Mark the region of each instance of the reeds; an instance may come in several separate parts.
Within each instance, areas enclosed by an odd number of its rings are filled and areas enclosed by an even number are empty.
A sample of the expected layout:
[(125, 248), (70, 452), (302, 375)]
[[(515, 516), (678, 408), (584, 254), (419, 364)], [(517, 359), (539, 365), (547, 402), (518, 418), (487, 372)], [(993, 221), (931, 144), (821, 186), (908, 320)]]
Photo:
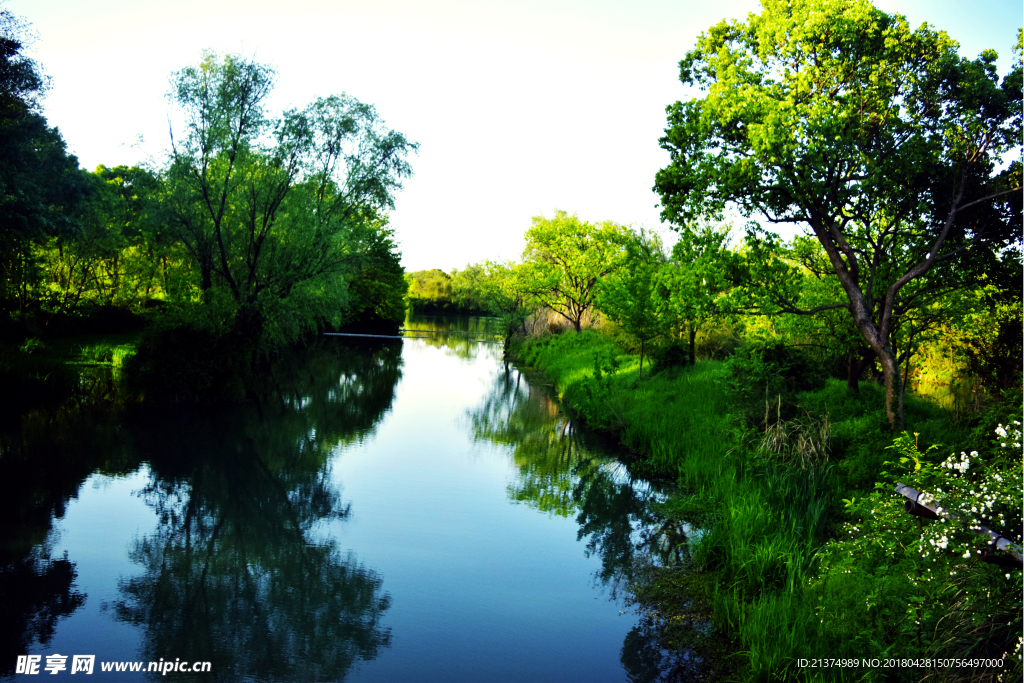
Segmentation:
[(86, 345), (81, 348), (80, 354), (81, 362), (88, 364), (110, 365), (116, 368), (121, 368), (127, 359), (134, 355), (136, 351), (136, 346), (128, 344), (117, 345), (108, 343), (97, 343), (99, 344)]
[[(805, 411), (805, 416), (787, 421), (777, 417), (774, 423), (770, 422), (770, 409), (766, 401), (765, 425), (764, 433), (757, 448), (759, 454), (769, 456), (779, 456), (780, 462), (804, 469), (820, 467), (828, 462), (831, 449), (832, 428), (828, 413), (821, 417), (816, 417)], [(781, 395), (776, 415), (781, 415)]]

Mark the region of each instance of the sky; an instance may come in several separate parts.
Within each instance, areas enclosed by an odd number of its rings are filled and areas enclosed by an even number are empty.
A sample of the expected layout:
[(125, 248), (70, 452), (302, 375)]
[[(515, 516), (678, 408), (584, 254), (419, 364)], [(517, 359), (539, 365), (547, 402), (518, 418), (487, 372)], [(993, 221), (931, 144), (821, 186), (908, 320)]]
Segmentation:
[[(652, 190), (655, 173), (669, 161), (657, 143), (665, 128), (665, 106), (690, 96), (678, 80), (678, 63), (702, 32), (724, 18), (742, 19), (761, 6), (751, 0), (362, 0), (132, 0), (7, 0), (1, 6), (28, 22), (38, 37), (28, 51), (52, 80), (43, 111), (85, 168), (159, 162), (169, 143), (167, 91), (171, 72), (199, 61), (203, 49), (240, 54), (275, 67), (278, 79), (269, 110), (303, 106), (316, 98), (343, 92), (375, 107), (386, 124), (421, 145), (390, 218), (407, 270), (460, 268), (481, 261), (518, 259), (532, 218), (562, 209), (591, 221), (606, 220), (660, 231), (658, 197)], [(993, 0), (971, 5), (950, 0), (875, 0), (882, 10), (906, 15), (913, 27), (926, 22), (958, 39), (965, 57), (990, 47), (1000, 52), (999, 70), (1005, 73), (1024, 13), (1020, 0)]]

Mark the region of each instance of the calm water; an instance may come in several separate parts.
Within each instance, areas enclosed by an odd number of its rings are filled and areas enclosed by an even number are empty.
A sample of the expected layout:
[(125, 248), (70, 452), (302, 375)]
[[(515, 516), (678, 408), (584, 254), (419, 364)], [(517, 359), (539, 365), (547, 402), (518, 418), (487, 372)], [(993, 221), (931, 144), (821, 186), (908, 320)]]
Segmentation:
[[(468, 341), (489, 338), (485, 319), (423, 320), (406, 325), (432, 337), (380, 345), (330, 338), (274, 369), (270, 392), (257, 404), (215, 413), (161, 411), (139, 414), (105, 410), (87, 398), (57, 414), (29, 416), (0, 433), (0, 561), (0, 678), (33, 680), (14, 673), (17, 655), (68, 655), (67, 669), (46, 680), (70, 676), (71, 654), (96, 654), (96, 680), (313, 681), (648, 681), (675, 677), (650, 623), (641, 621), (620, 597), (631, 570), (663, 542), (661, 523), (649, 506), (662, 496), (571, 423), (542, 387), (500, 364), (500, 347)], [(210, 674), (101, 673), (100, 661), (212, 661)], [(89, 386), (94, 398), (105, 393), (102, 378)]]

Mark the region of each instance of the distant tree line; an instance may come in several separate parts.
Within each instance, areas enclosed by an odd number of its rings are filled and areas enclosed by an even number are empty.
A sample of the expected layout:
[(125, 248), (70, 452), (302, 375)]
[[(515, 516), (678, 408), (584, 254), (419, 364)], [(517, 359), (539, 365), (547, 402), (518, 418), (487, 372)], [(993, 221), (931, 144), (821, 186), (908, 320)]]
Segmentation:
[(416, 271), (407, 273), (408, 291), (407, 299), (410, 310), (418, 313), (433, 314), (451, 314), (488, 315), (493, 311), (488, 305), (483, 288), (483, 280), (486, 276), (485, 267), (479, 264), (467, 266), (464, 270), (453, 269), (450, 274), (438, 269)]

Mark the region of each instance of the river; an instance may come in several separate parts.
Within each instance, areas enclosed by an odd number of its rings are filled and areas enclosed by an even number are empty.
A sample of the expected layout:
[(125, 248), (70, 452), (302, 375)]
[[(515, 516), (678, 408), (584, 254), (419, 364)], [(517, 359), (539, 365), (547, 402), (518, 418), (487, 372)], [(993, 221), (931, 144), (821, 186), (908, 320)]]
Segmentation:
[[(54, 676), (72, 676), (74, 655), (94, 655), (94, 680), (295, 681), (646, 681), (674, 679), (678, 662), (658, 645), (657, 629), (624, 601), (631, 573), (664, 545), (656, 503), (664, 497), (656, 486), (632, 476), (614, 453), (568, 418), (543, 384), (501, 364), (486, 318), (407, 320), (407, 335), (428, 338), (379, 343), (333, 337), (275, 365), (260, 401), (219, 411), (110, 410), (109, 381), (94, 377), (85, 398), (56, 412), (30, 414), (0, 432), (0, 502), (2, 507), (0, 677), (9, 681), (37, 655), (39, 672), (67, 657)], [(103, 672), (104, 663), (153, 662), (169, 672)], [(184, 673), (180, 664), (209, 661), (210, 672)]]

